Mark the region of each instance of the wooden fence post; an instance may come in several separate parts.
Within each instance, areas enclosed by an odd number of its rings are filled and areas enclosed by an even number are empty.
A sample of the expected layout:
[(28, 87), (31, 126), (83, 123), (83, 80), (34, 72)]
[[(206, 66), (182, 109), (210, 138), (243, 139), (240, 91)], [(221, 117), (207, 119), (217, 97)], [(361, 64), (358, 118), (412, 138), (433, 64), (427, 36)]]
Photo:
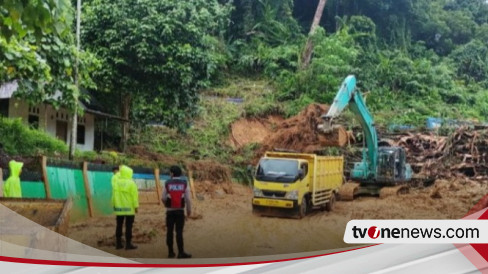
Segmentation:
[(193, 175), (192, 170), (190, 170), (188, 171), (188, 175), (189, 179), (188, 177), (190, 184), (190, 189), (192, 193), (192, 198), (195, 199), (196, 197), (196, 190), (194, 186), (193, 176), (191, 175)]
[(154, 169), (154, 173), (156, 188), (157, 195), (158, 197), (158, 201), (159, 205), (162, 205), (161, 195), (162, 195), (161, 189), (160, 174), (159, 168), (155, 168), (157, 169)]
[(88, 205), (89, 214), (90, 218), (94, 216), (93, 211), (92, 198), (90, 189), (89, 185), (88, 172), (87, 174), (88, 168), (88, 164), (87, 162), (83, 162), (83, 176), (85, 192)]
[(51, 192), (48, 178), (47, 173), (47, 160), (46, 156), (42, 156), (41, 158), (42, 176), (45, 189), (46, 199), (51, 199)]

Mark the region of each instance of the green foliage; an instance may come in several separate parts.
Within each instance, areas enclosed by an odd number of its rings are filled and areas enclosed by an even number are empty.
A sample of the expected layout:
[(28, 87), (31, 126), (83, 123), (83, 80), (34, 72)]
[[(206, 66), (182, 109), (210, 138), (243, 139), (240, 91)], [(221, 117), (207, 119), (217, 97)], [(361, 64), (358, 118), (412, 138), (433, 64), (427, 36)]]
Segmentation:
[[(46, 35), (39, 40), (38, 46), (34, 47), (37, 61), (28, 67), (24, 67), (25, 60), (13, 60), (12, 64), (14, 77), (8, 77), (19, 81), (19, 89), (14, 95), (20, 97), (26, 100), (30, 103), (35, 104), (42, 102), (47, 102), (57, 108), (62, 107), (73, 109), (81, 95), (75, 83), (75, 76), (76, 56), (79, 55), (79, 79), (81, 87), (92, 88), (96, 88), (89, 74), (98, 67), (97, 61), (90, 53), (84, 52), (78, 52), (74, 44), (72, 35), (68, 35), (63, 38), (51, 35)], [(36, 44), (32, 37), (25, 37), (23, 40), (26, 47)], [(37, 70), (42, 70), (32, 75), (23, 75), (23, 71), (32, 72)], [(18, 70), (19, 74), (14, 73)]]
[(454, 62), (454, 63), (457, 68), (457, 73), (460, 78), (467, 81), (482, 82), (484, 81), (486, 86), (488, 87), (488, 48), (485, 43), (475, 39), (471, 41), (471, 42), (456, 49), (450, 56)]
[(265, 97), (259, 97), (252, 101), (245, 103), (244, 108), (245, 117), (265, 117), (269, 115), (280, 114), (284, 113), (283, 107), (278, 103), (276, 98), (272, 95), (269, 95)]
[(379, 63), (374, 73), (376, 75), (375, 79), (378, 85), (386, 88), (393, 92), (403, 92), (409, 95), (415, 95), (426, 96), (434, 90), (442, 89), (447, 90), (451, 89), (453, 84), (451, 80), (452, 74), (451, 70), (445, 64), (435, 65), (429, 60), (425, 58), (413, 60), (400, 52), (382, 51), (379, 56)]
[(488, 23), (484, 23), (483, 25), (479, 26), (476, 32), (476, 38), (481, 41), (485, 44), (487, 44), (488, 42)]
[(188, 145), (187, 138), (178, 134), (176, 130), (165, 127), (152, 126), (148, 126), (141, 129), (138, 134), (133, 134), (138, 140), (133, 140), (135, 145), (143, 144), (147, 147), (149, 147), (152, 151), (163, 154), (168, 155), (178, 156), (187, 154), (191, 152)]
[(232, 20), (234, 24), (227, 35), (239, 39), (252, 40), (256, 38), (260, 41), (277, 45), (290, 41), (300, 35), (300, 29), (298, 23), (292, 15), (294, 0), (236, 0), (234, 4), (235, 8), (232, 14)]
[(250, 47), (245, 44), (241, 46), (232, 45), (231, 47), (238, 47), (232, 51), (238, 52), (237, 60), (234, 65), (234, 70), (245, 75), (252, 75), (264, 73), (266, 75), (272, 78), (277, 78), (283, 69), (294, 71), (298, 66), (298, 61), (300, 54), (301, 47), (297, 44), (285, 44), (276, 47), (272, 47), (260, 41), (256, 41)]
[(195, 142), (199, 157), (206, 157), (222, 159), (229, 161), (231, 156), (229, 152), (233, 151), (228, 146), (224, 145), (222, 139), (228, 137), (230, 129), (229, 125), (240, 117), (240, 113), (236, 106), (221, 99), (211, 99), (207, 100), (203, 100), (200, 110), (200, 117), (199, 124), (194, 126), (188, 131), (188, 135), (191, 135), (194, 142)]
[(50, 69), (44, 60), (40, 61), (40, 57), (36, 52), (36, 47), (16, 38), (12, 37), (9, 42), (4, 37), (0, 37), (0, 82), (6, 82), (10, 80), (19, 78), (22, 79), (30, 79), (35, 83), (39, 83), (38, 80), (44, 79), (47, 81), (51, 81)]
[(315, 102), (315, 100), (308, 95), (306, 94), (301, 94), (299, 98), (294, 100), (291, 100), (284, 102), (285, 106), (285, 113), (286, 117), (290, 117), (295, 115), (297, 114), (310, 104)]
[(27, 125), (23, 124), (20, 119), (9, 119), (0, 117), (0, 136), (2, 136), (1, 143), (5, 152), (10, 155), (32, 156), (33, 155), (52, 155), (67, 154), (68, 149), (65, 143), (53, 137), (42, 131), (29, 128)]
[(171, 155), (175, 157), (189, 157), (195, 159), (218, 159), (223, 162), (227, 162), (231, 161), (232, 148), (226, 143), (229, 135), (229, 125), (240, 117), (240, 112), (236, 105), (229, 103), (224, 100), (217, 98), (211, 99), (202, 99), (199, 111), (199, 119), (184, 133), (180, 133), (175, 130), (164, 127), (147, 127), (137, 134), (138, 143), (143, 145), (152, 151), (166, 155)]
[(280, 1), (278, 2), (270, 0), (257, 0), (258, 4), (256, 10), (256, 17), (259, 18), (248, 34), (253, 38), (272, 46), (280, 45), (294, 40), (299, 35), (298, 26), (291, 16), (290, 12), (283, 11), (282, 9), (290, 6), (290, 1)]
[(347, 28), (343, 28), (341, 31), (327, 37), (323, 29), (318, 29), (315, 33), (313, 38), (314, 48), (314, 55), (311, 63), (307, 69), (296, 72), (287, 70), (283, 70), (278, 79), (282, 93), (281, 98), (283, 100), (297, 99), (304, 94), (316, 101), (321, 103), (330, 102), (335, 95), (337, 88), (340, 84), (345, 76), (355, 72), (353, 65), (358, 54), (353, 38), (348, 32)]
[(275, 114), (283, 114), (284, 110), (283, 105), (279, 103), (276, 97), (276, 93), (274, 87), (267, 81), (257, 79), (231, 78), (232, 76), (228, 75), (228, 80), (223, 87), (215, 87), (210, 90), (206, 91), (206, 95), (212, 96), (223, 97), (239, 98), (243, 99), (243, 103), (237, 108), (239, 109), (242, 105), (241, 116), (248, 117), (263, 117)]
[[(276, 92), (269, 82), (263, 80), (228, 76), (226, 82), (217, 87), (205, 91), (200, 103), (199, 114), (189, 129), (184, 133), (163, 126), (145, 127), (133, 135), (132, 139), (135, 145), (144, 145), (149, 151), (156, 152), (179, 159), (213, 159), (225, 164), (232, 164), (234, 176), (245, 178), (245, 167), (254, 156), (254, 152), (257, 148), (258, 144), (250, 144), (238, 150), (232, 147), (230, 134), (231, 124), (238, 119), (246, 117), (259, 117), (273, 113), (277, 107), (281, 112), (284, 108), (271, 97)], [(228, 97), (244, 99), (244, 103), (235, 103), (227, 101)], [(261, 104), (265, 101), (269, 104)]]
[(16, 0), (5, 0), (0, 3), (0, 32), (1, 36), (10, 39), (11, 37), (20, 38), (24, 37), (29, 33), (34, 33), (36, 37), (40, 38), (46, 34), (52, 33), (63, 36), (70, 31), (70, 23), (72, 19), (73, 12), (69, 0), (26, 0), (22, 1)]
[(348, 31), (352, 36), (361, 49), (374, 50), (376, 49), (377, 38), (376, 35), (376, 25), (369, 17), (363, 16), (353, 16), (343, 21), (344, 26), (348, 26)]
[(102, 69), (95, 74), (97, 84), (104, 91), (118, 93), (134, 99), (132, 118), (142, 123), (153, 120), (161, 121), (170, 126), (183, 130), (196, 113), (195, 105), (198, 100), (198, 90), (208, 86), (210, 80), (223, 65), (226, 53), (221, 51), (220, 35), (228, 25), (229, 5), (222, 5), (216, 0), (209, 1), (205, 0), (180, 1), (160, 0), (126, 0), (122, 1), (96, 0), (85, 6), (86, 14), (83, 37), (88, 46), (102, 61)]
[[(72, 9), (69, 1), (62, 0), (58, 1), (16, 1), (14, 5), (11, 0), (0, 4), (0, 19), (0, 28), (3, 35), (0, 38), (0, 82), (3, 83), (8, 81), (17, 80), (19, 84), (19, 88), (15, 95), (24, 99), (33, 104), (44, 102), (49, 102), (56, 107), (63, 106), (69, 109), (74, 109), (79, 93), (78, 89), (74, 83), (75, 58), (79, 57), (80, 84), (85, 87), (95, 87), (90, 77), (90, 72), (96, 68), (96, 61), (89, 53), (77, 51), (74, 45), (73, 35), (69, 30), (72, 18)], [(6, 26), (2, 26), (2, 19)]]

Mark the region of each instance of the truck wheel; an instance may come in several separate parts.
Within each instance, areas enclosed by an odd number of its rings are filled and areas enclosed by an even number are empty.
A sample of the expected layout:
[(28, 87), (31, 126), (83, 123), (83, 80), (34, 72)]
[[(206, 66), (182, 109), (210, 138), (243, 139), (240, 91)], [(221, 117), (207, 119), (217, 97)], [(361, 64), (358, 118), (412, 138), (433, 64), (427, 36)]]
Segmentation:
[(300, 206), (299, 217), (302, 218), (306, 216), (308, 210), (307, 205), (307, 199), (308, 198), (304, 197), (302, 198), (302, 202)]
[(329, 211), (329, 212), (333, 210), (335, 203), (336, 197), (335, 199), (336, 194), (334, 193), (332, 193), (331, 197), (329, 201), (329, 202), (326, 203), (326, 210)]
[(260, 217), (262, 216), (258, 209), (253, 205), (252, 210), (252, 214), (255, 216)]

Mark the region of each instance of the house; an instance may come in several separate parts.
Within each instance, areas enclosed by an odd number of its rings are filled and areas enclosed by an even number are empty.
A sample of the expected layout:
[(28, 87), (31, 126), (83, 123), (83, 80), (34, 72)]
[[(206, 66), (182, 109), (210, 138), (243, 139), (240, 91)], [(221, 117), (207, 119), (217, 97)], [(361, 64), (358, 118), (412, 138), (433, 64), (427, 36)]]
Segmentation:
[[(44, 130), (49, 134), (69, 144), (71, 136), (71, 124), (72, 116), (67, 110), (62, 108), (56, 110), (51, 104), (43, 103), (33, 106), (22, 100), (12, 97), (19, 85), (14, 81), (0, 85), (0, 116), (11, 118), (21, 118), (27, 124), (35, 128)], [(84, 115), (78, 117), (77, 136), (77, 149), (84, 151), (90, 151), (95, 149), (95, 125), (97, 120), (106, 121), (106, 119), (117, 120), (123, 122), (129, 122), (120, 117), (102, 112), (100, 107), (93, 103), (80, 102), (81, 107), (84, 109)]]

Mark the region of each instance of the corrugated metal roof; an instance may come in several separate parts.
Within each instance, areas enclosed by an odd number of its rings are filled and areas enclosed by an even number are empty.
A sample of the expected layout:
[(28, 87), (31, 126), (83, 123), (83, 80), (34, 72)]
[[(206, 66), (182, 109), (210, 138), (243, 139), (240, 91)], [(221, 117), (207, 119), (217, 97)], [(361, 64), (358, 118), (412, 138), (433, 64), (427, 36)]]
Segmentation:
[(17, 90), (18, 86), (18, 85), (17, 81), (14, 81), (6, 83), (0, 85), (0, 99), (8, 99), (12, 97), (13, 93)]

